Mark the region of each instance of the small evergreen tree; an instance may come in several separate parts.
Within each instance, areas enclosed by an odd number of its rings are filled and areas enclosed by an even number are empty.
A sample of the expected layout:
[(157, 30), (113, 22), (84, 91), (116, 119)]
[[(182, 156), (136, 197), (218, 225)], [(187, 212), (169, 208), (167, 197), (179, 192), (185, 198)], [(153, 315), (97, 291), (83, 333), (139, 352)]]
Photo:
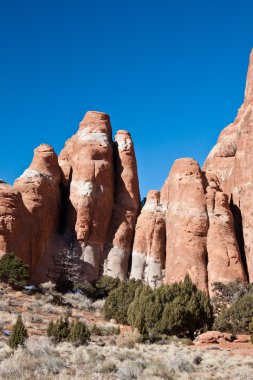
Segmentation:
[(17, 345), (23, 345), (23, 344), (26, 338), (27, 340), (28, 334), (27, 336), (27, 331), (22, 320), (21, 316), (19, 315), (15, 324), (13, 327), (11, 334), (9, 338), (8, 343), (11, 348), (15, 349), (19, 346)]
[(6, 253), (0, 260), (0, 281), (5, 282), (12, 286), (23, 286), (27, 285), (27, 282), (29, 278), (29, 274), (28, 265), (24, 264), (24, 262), (18, 257), (13, 253)]
[(196, 285), (192, 283), (188, 275), (183, 282), (177, 283), (170, 285), (164, 285), (153, 290), (148, 286), (144, 286), (136, 291), (133, 302), (129, 305), (128, 314), (128, 320), (132, 328), (137, 328), (144, 338), (152, 339), (163, 334), (193, 337), (194, 332), (206, 326), (210, 327), (213, 322), (213, 311), (210, 302), (205, 294), (197, 289)]
[(73, 321), (71, 325), (70, 332), (68, 338), (69, 341), (76, 344), (81, 345), (83, 345), (90, 341), (90, 332), (87, 326), (84, 322), (78, 321)]
[(47, 328), (47, 336), (50, 337), (54, 337), (54, 336), (56, 332), (55, 326), (56, 328), (56, 326), (52, 320), (49, 323), (48, 327)]
[(55, 343), (60, 343), (58, 342), (64, 341), (68, 339), (70, 333), (70, 329), (69, 322), (67, 318), (65, 319), (60, 318), (54, 323), (52, 320), (49, 324), (47, 329), (47, 333), (48, 337), (51, 337)]
[(111, 291), (115, 289), (120, 285), (120, 281), (118, 278), (114, 278), (110, 276), (106, 275), (104, 276), (103, 276), (97, 281), (95, 285), (97, 291), (96, 298), (104, 298), (108, 296)]
[(132, 279), (126, 283), (122, 282), (118, 287), (110, 292), (108, 297), (105, 302), (103, 309), (103, 314), (107, 320), (114, 319), (118, 322), (116, 323), (127, 324), (128, 322), (127, 315), (128, 311), (128, 307), (133, 300), (135, 295), (135, 291), (140, 287), (143, 286), (142, 282)]

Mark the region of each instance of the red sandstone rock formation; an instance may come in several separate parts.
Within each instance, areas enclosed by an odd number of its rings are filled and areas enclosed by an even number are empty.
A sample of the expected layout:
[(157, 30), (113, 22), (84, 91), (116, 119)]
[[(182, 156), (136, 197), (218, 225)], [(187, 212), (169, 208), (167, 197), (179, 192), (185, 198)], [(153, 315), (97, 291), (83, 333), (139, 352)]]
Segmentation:
[(131, 252), (135, 226), (140, 204), (140, 199), (138, 181), (137, 167), (133, 143), (130, 134), (126, 131), (117, 131), (115, 138), (115, 148), (114, 152), (115, 156), (115, 195), (113, 209), (105, 252), (105, 269), (104, 273), (113, 277), (117, 277), (122, 280), (126, 280), (128, 275), (129, 260)]
[(28, 212), (24, 206), (20, 192), (4, 182), (0, 180), (0, 256), (7, 252), (12, 252), (20, 257), (29, 265), (31, 265), (32, 256), (31, 247), (31, 239), (32, 225), (31, 225)]
[(60, 186), (62, 177), (62, 173), (58, 163), (58, 158), (52, 147), (48, 145), (43, 144), (34, 150), (34, 157), (30, 166), (14, 183), (14, 188), (18, 190), (21, 194), (25, 208), (29, 212), (31, 225), (29, 231), (31, 238), (31, 249), (32, 253), (31, 268), (32, 273), (36, 273), (35, 275), (36, 279), (47, 280), (46, 275), (47, 273), (46, 262), (51, 261), (49, 256), (54, 253), (48, 248), (49, 241), (57, 232), (59, 224), (60, 208)]
[(165, 263), (165, 248), (166, 244), (165, 239), (165, 213), (163, 207), (160, 202), (160, 191), (149, 191), (146, 202), (137, 221), (132, 257), (131, 278), (144, 281), (153, 287), (162, 283), (163, 277), (163, 271)]
[(165, 282), (170, 283), (182, 280), (188, 274), (199, 288), (212, 294), (212, 283), (217, 281), (226, 282), (239, 278), (242, 282), (246, 280), (245, 269), (249, 272), (249, 279), (253, 282), (253, 204), (251, 200), (253, 192), (253, 53), (251, 53), (244, 102), (234, 122), (223, 130), (216, 145), (210, 153), (201, 172), (196, 161), (192, 159), (182, 159), (175, 162), (161, 192), (151, 191), (136, 223), (140, 202), (136, 159), (130, 134), (125, 131), (118, 131), (113, 144), (109, 115), (99, 112), (88, 112), (81, 123), (78, 132), (67, 141), (58, 159), (52, 148), (45, 144), (36, 149), (32, 164), (16, 181), (13, 188), (5, 183), (0, 182), (0, 254), (13, 251), (28, 263), (36, 281), (45, 281), (54, 256), (62, 250), (74, 246), (80, 256), (80, 271), (84, 271), (84, 280), (94, 281), (103, 273), (126, 280), (128, 276), (129, 264), (132, 258), (131, 277), (143, 280), (153, 286), (161, 283), (166, 259)]
[(234, 227), (234, 219), (228, 203), (228, 196), (220, 190), (217, 177), (213, 175), (209, 175), (206, 199), (207, 199), (207, 207), (209, 222), (209, 227), (207, 237), (208, 267), (208, 282), (209, 294), (212, 295), (212, 284), (216, 282), (228, 283), (230, 281), (238, 280), (245, 282), (246, 278), (241, 260), (241, 256), (236, 238)]
[(98, 112), (88, 112), (80, 124), (78, 132), (68, 142), (60, 156), (60, 161), (67, 180), (70, 178), (70, 206), (68, 210), (69, 230), (74, 228), (77, 240), (81, 248), (82, 259), (85, 264), (85, 277), (87, 281), (92, 281), (98, 278), (103, 264), (103, 250), (106, 242), (108, 229), (112, 211), (114, 188), (114, 170), (113, 166), (111, 128), (109, 116), (106, 114)]
[(207, 263), (206, 240), (208, 225), (204, 184), (204, 177), (197, 162), (194, 159), (186, 158), (184, 159), (176, 160), (170, 172), (168, 180), (165, 189), (168, 189), (168, 205), (166, 215), (166, 236), (167, 240), (166, 251), (166, 283), (171, 283), (180, 281), (184, 279), (186, 275), (189, 275), (193, 282), (202, 290), (207, 292)]
[(253, 204), (251, 200), (253, 192), (253, 156), (252, 152), (253, 142), (253, 52), (251, 52), (249, 67), (248, 71), (244, 102), (240, 109), (234, 122), (224, 129), (221, 133), (217, 143), (208, 156), (203, 168), (207, 173), (212, 173), (216, 174), (219, 180), (221, 189), (228, 195), (235, 218), (236, 231), (241, 253), (246, 255), (247, 264), (250, 282), (253, 282)]

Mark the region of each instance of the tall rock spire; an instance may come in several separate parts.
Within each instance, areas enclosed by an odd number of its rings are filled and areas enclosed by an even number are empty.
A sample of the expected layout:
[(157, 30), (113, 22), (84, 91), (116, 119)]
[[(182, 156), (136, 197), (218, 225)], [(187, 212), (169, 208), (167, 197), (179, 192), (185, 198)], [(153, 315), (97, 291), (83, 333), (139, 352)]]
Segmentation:
[(205, 195), (205, 180), (197, 162), (193, 159), (189, 158), (185, 158), (176, 160), (171, 169), (166, 186), (162, 189), (167, 192), (166, 231), (166, 237), (167, 241), (166, 246), (166, 283), (172, 283), (184, 280), (185, 276), (189, 275), (192, 280), (199, 288), (207, 293), (207, 260), (206, 241), (208, 226), (208, 220)]
[(230, 281), (239, 280), (242, 282), (246, 282), (246, 277), (241, 259), (239, 248), (236, 238), (233, 215), (230, 209), (228, 201), (228, 196), (220, 190), (218, 181), (216, 175), (209, 175), (207, 179), (208, 183), (206, 194), (207, 207), (209, 224), (207, 239), (208, 262), (207, 266), (208, 274), (208, 283), (209, 293), (212, 297), (213, 291), (213, 286), (215, 282), (227, 283)]
[(121, 130), (116, 133), (114, 146), (115, 176), (115, 190), (113, 210), (105, 250), (105, 264), (104, 273), (113, 277), (117, 277), (122, 280), (126, 280), (128, 275), (128, 269), (133, 240), (135, 226), (140, 204), (140, 199), (138, 179), (136, 159), (133, 142), (130, 133), (126, 131)]
[(162, 283), (163, 281), (163, 271), (165, 264), (165, 252), (166, 248), (165, 231), (165, 213), (160, 201), (160, 192), (152, 190), (148, 192), (148, 193), (146, 202), (137, 221), (134, 243), (132, 257), (131, 278), (144, 281), (153, 287)]
[(112, 140), (112, 132), (109, 115), (101, 112), (88, 111), (79, 126), (78, 132), (70, 139), (61, 153), (59, 158), (59, 162), (62, 167), (65, 176), (65, 180), (69, 183), (70, 188), (69, 199), (69, 205), (67, 213), (67, 233), (73, 235), (73, 240), (77, 239), (81, 252), (81, 258), (84, 264), (84, 276), (87, 281), (94, 281), (99, 277), (103, 263), (103, 250), (106, 242), (108, 230), (112, 212), (114, 189), (113, 145)]
[(224, 129), (220, 135), (217, 143), (209, 154), (203, 168), (207, 175), (210, 173), (217, 175), (220, 185), (222, 191), (228, 195), (229, 200), (235, 219), (235, 228), (241, 254), (251, 282), (253, 281), (253, 204), (252, 200), (253, 188), (253, 52), (251, 52), (247, 78), (244, 103), (239, 110), (235, 121)]

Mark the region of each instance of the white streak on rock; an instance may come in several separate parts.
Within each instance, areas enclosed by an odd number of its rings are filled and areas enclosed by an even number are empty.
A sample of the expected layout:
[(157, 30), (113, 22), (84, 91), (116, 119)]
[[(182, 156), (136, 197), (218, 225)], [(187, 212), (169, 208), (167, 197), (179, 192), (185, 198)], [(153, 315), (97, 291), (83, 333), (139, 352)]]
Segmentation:
[(92, 194), (94, 190), (94, 184), (90, 181), (78, 181), (72, 180), (71, 185), (71, 191), (74, 191), (77, 195), (81, 197), (88, 196), (90, 197)]
[(119, 151), (123, 151), (130, 150), (132, 146), (132, 140), (128, 137), (123, 136), (125, 135), (117, 135), (115, 139), (118, 145), (118, 149)]
[(109, 142), (107, 134), (104, 132), (93, 132), (88, 128), (86, 128), (79, 131), (78, 130), (77, 136), (80, 141), (91, 142), (97, 142), (101, 144), (101, 145), (105, 147), (109, 145)]
[(43, 173), (39, 172), (38, 170), (30, 169), (26, 169), (22, 175), (18, 178), (17, 177), (17, 181), (23, 179), (30, 179), (43, 178), (43, 177), (51, 181), (52, 181), (52, 177), (50, 175)]

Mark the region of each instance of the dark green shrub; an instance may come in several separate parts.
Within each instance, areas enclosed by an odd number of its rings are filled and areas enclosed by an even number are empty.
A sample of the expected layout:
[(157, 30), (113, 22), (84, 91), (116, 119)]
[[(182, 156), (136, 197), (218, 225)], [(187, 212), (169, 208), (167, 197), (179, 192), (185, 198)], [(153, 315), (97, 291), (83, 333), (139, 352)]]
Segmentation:
[(64, 319), (60, 318), (55, 323), (52, 321), (50, 321), (50, 322), (47, 329), (47, 336), (52, 338), (55, 343), (59, 343), (59, 342), (67, 340), (69, 336), (70, 332), (70, 327), (68, 319)]
[(87, 296), (89, 298), (96, 298), (96, 288), (91, 284), (87, 282), (79, 282), (74, 284), (74, 290), (78, 290), (79, 291), (83, 294)]
[(216, 317), (213, 328), (220, 331), (225, 332), (241, 333), (248, 332), (249, 324), (251, 320), (253, 313), (253, 293), (250, 293), (238, 299), (228, 307), (223, 309), (218, 317)]
[(0, 260), (0, 281), (5, 282), (12, 286), (17, 287), (21, 287), (27, 285), (27, 282), (29, 278), (29, 274), (28, 265), (24, 264), (24, 262), (13, 253), (6, 253)]
[(253, 316), (250, 323), (249, 322), (248, 332), (249, 332), (252, 344), (253, 344)]
[(108, 296), (111, 291), (117, 288), (120, 284), (120, 280), (117, 278), (115, 278), (105, 275), (106, 276), (102, 276), (95, 284), (97, 292), (96, 293), (96, 298), (104, 298)]
[(136, 281), (132, 279), (126, 283), (122, 283), (115, 289), (110, 292), (108, 297), (105, 302), (103, 309), (103, 314), (107, 320), (114, 319), (119, 323), (124, 324), (128, 324), (127, 314), (129, 305), (134, 300), (135, 292), (138, 288), (143, 286), (141, 281)]
[(21, 316), (19, 315), (15, 324), (13, 327), (11, 334), (9, 338), (8, 343), (11, 348), (15, 349), (19, 346), (17, 345), (23, 345), (23, 344), (26, 338), (27, 340), (28, 334), (27, 336), (27, 331), (22, 320)]
[(155, 293), (148, 285), (144, 285), (137, 289), (132, 303), (130, 303), (128, 310), (128, 321), (134, 331), (135, 327), (142, 336), (147, 336), (148, 332), (156, 335), (155, 323), (161, 318), (163, 305), (157, 302), (159, 298), (155, 297)]
[(78, 321), (74, 321), (71, 325), (69, 334), (68, 339), (71, 342), (79, 345), (83, 345), (89, 342), (90, 338), (90, 332), (87, 326), (84, 322)]
[(148, 338), (153, 341), (163, 334), (172, 335), (193, 337), (194, 332), (203, 328), (206, 326), (211, 327), (213, 320), (213, 312), (212, 307), (206, 295), (197, 289), (196, 285), (192, 283), (189, 277), (185, 277), (187, 278), (182, 282), (170, 285), (164, 285), (153, 290), (149, 286), (144, 286), (136, 291), (134, 299), (130, 305), (128, 311), (128, 320), (132, 328), (137, 328), (144, 338)]

